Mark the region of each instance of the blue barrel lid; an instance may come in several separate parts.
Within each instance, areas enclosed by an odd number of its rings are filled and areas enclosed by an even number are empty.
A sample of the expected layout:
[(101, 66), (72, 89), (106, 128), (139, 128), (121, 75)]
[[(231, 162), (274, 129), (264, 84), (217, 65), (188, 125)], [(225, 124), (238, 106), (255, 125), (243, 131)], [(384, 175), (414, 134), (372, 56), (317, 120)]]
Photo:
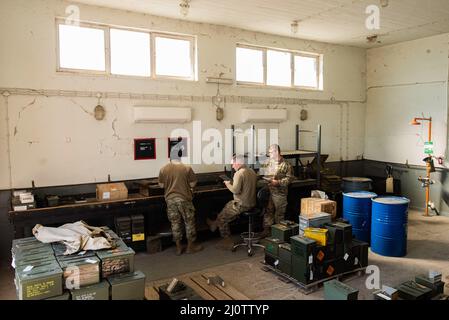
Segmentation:
[(390, 196), (378, 196), (380, 197), (373, 198), (372, 201), (377, 203), (393, 205), (401, 205), (410, 203), (410, 200), (404, 197)]
[(377, 197), (377, 194), (372, 192), (366, 191), (356, 191), (358, 192), (353, 192), (343, 193), (343, 195), (348, 197), (355, 198), (372, 198)]

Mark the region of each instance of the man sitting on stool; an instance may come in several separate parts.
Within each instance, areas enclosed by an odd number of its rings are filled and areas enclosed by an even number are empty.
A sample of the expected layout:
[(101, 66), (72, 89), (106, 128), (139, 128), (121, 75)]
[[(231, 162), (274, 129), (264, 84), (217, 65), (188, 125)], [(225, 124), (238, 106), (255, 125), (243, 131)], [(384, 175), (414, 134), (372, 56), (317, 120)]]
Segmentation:
[(197, 179), (191, 167), (186, 165), (181, 162), (182, 152), (181, 150), (170, 153), (170, 162), (161, 169), (159, 175), (159, 184), (164, 190), (164, 195), (167, 206), (167, 216), (171, 223), (173, 238), (176, 244), (176, 255), (182, 254), (183, 248), (181, 244), (183, 233), (183, 225), (182, 220), (184, 220), (186, 235), (188, 242), (186, 253), (194, 253), (203, 249), (201, 245), (195, 244), (196, 238), (195, 213), (195, 209), (192, 202), (193, 195), (192, 188), (196, 185)]
[(222, 210), (215, 221), (207, 220), (210, 229), (213, 233), (218, 228), (223, 239), (220, 242), (217, 246), (222, 249), (227, 250), (231, 250), (234, 244), (230, 236), (231, 234), (229, 224), (238, 217), (240, 213), (251, 209), (256, 206), (256, 192), (257, 176), (253, 169), (246, 166), (243, 156), (234, 156), (232, 162), (232, 167), (235, 171), (233, 182), (226, 181), (224, 182), (226, 186), (233, 194), (234, 200), (229, 201)]

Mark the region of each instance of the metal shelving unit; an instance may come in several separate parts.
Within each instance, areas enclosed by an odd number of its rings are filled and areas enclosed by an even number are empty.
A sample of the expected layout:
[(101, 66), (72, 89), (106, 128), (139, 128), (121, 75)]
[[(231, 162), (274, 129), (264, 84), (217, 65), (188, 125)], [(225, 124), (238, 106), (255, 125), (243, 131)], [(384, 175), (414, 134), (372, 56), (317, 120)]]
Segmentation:
[[(295, 159), (295, 175), (298, 176), (299, 172), (298, 173), (300, 159), (310, 157), (316, 157), (317, 161), (317, 187), (319, 188), (321, 184), (321, 159), (320, 161), (321, 155), (321, 127), (320, 123), (317, 127), (317, 130), (304, 130), (300, 129), (299, 125), (295, 125), (295, 150), (287, 151), (283, 151), (282, 154), (285, 159)], [(308, 150), (300, 150), (300, 133), (317, 133), (316, 144), (316, 151)]]
[[(295, 159), (295, 176), (299, 177), (299, 163), (301, 158), (305, 158), (316, 157), (317, 161), (317, 187), (319, 188), (321, 184), (321, 179), (320, 175), (321, 171), (321, 160), (320, 162), (321, 154), (321, 126), (320, 123), (317, 127), (317, 130), (304, 130), (300, 129), (299, 125), (295, 125), (295, 150), (282, 151), (282, 156), (286, 159)], [(300, 133), (317, 133), (316, 146), (316, 151), (308, 150), (300, 150)], [(235, 131), (235, 127), (233, 124), (231, 127), (233, 136), (232, 143), (232, 152), (235, 153), (236, 146), (234, 133)], [(251, 140), (255, 146), (254, 137), (255, 139), (255, 126), (251, 124)], [(255, 154), (256, 159), (259, 157)], [(251, 166), (254, 168), (254, 165)]]

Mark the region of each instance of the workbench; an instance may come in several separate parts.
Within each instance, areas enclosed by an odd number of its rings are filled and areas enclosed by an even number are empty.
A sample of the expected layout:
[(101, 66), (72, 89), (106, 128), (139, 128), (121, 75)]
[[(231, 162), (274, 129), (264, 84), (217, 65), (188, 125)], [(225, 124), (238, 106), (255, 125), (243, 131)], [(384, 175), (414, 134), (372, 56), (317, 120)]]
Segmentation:
[[(92, 225), (106, 225), (113, 227), (115, 217), (134, 214), (143, 214), (145, 218), (145, 229), (147, 235), (156, 234), (162, 231), (164, 226), (169, 231), (169, 224), (166, 214), (166, 207), (163, 195), (163, 190), (154, 184), (150, 189), (149, 197), (139, 194), (137, 189), (129, 188), (128, 198), (124, 200), (98, 201), (93, 193), (87, 195), (84, 203), (65, 204), (53, 207), (40, 207), (23, 211), (8, 211), (9, 219), (14, 228), (14, 239), (30, 236), (32, 228), (37, 224), (48, 226), (59, 226), (63, 224), (82, 220)], [(206, 218), (220, 211), (228, 201), (232, 199), (232, 193), (223, 185), (218, 173), (216, 175), (206, 174), (198, 174), (198, 184), (195, 188), (193, 202), (197, 212), (197, 231), (207, 230)], [(309, 195), (311, 190), (316, 187), (316, 180), (310, 179), (308, 180), (295, 180), (290, 184), (289, 201), (286, 217), (298, 219), (301, 197)], [(125, 183), (132, 186), (132, 180)]]

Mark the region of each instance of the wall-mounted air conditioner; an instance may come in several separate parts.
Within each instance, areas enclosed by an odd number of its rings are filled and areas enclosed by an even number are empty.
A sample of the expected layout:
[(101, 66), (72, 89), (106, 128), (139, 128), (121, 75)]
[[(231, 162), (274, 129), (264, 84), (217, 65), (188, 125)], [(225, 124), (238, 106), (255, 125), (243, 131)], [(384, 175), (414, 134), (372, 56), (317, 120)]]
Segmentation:
[(243, 123), (254, 123), (258, 122), (261, 123), (279, 123), (287, 120), (287, 109), (242, 109), (241, 114), (241, 119)]
[(135, 123), (183, 123), (191, 121), (192, 115), (191, 108), (171, 107), (160, 107), (138, 106), (134, 106), (134, 119)]

